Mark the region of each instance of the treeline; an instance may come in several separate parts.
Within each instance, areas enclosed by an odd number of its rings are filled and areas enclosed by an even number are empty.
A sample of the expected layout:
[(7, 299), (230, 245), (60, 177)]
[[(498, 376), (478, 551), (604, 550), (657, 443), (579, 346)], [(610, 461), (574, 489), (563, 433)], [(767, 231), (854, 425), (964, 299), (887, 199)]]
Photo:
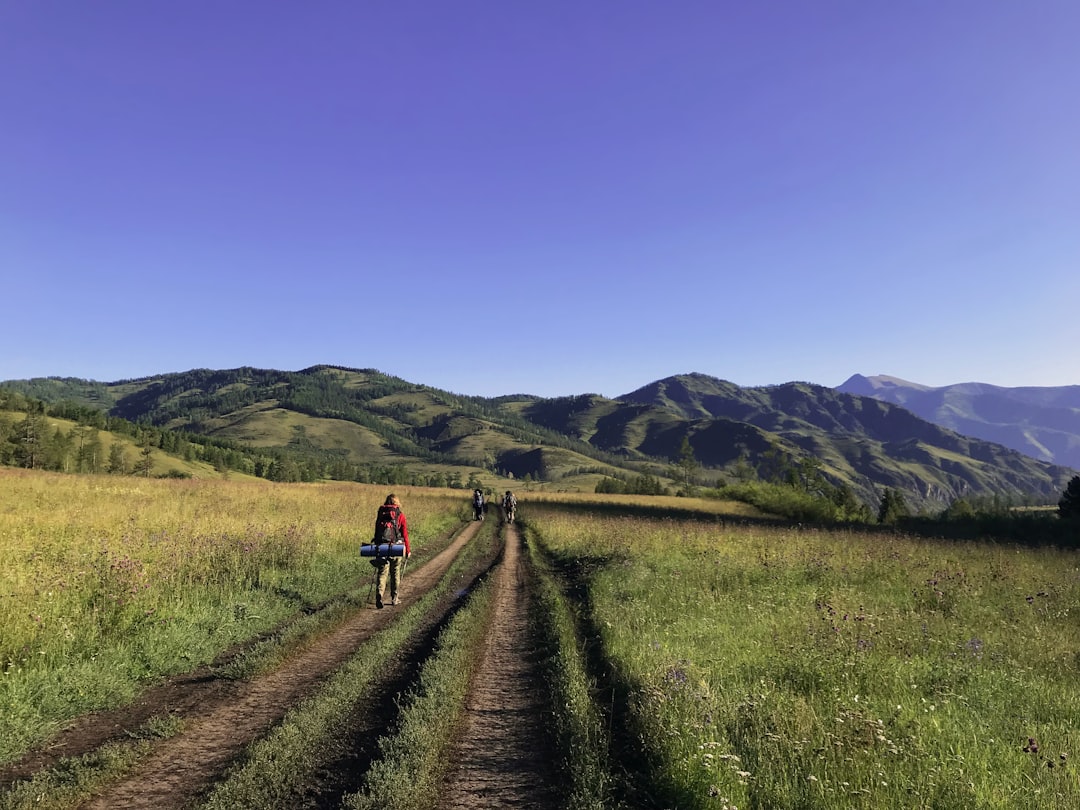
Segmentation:
[[(872, 509), (856, 496), (853, 490), (845, 484), (832, 483), (823, 473), (821, 462), (812, 456), (793, 460), (774, 450), (764, 453), (758, 467), (751, 466), (744, 456), (735, 467), (735, 481), (712, 487), (701, 487), (697, 478), (702, 466), (696, 461), (688, 441), (684, 438), (679, 454), (669, 472), (670, 477), (681, 485), (676, 495), (685, 496), (699, 494), (703, 497), (741, 501), (755, 506), (765, 512), (799, 522), (827, 523), (870, 522), (874, 519)], [(646, 495), (664, 495), (672, 492), (657, 478), (648, 474), (635, 477), (608, 476), (600, 480), (595, 487), (596, 493), (616, 493)]]
[(608, 494), (655, 495), (667, 495), (671, 494), (670, 488), (665, 486), (659, 478), (648, 474), (643, 474), (636, 476), (606, 476), (599, 481), (595, 488), (595, 493)]
[(750, 503), (769, 513), (803, 523), (887, 526), (906, 533), (954, 539), (1003, 541), (1026, 545), (1054, 545), (1072, 548), (1080, 547), (1080, 476), (1073, 479), (1061, 497), (1058, 509), (1034, 508), (1041, 500), (1037, 495), (1020, 493), (958, 498), (937, 511), (922, 509), (916, 513), (900, 489), (884, 488), (875, 510), (855, 497), (850, 488), (830, 482), (820, 473), (820, 464), (814, 458), (802, 458), (779, 466), (769, 481), (743, 473), (743, 480), (704, 492), (705, 496), (734, 499)]
[[(738, 480), (705, 492), (708, 496), (734, 499), (750, 503), (765, 511), (800, 522), (826, 524), (841, 523), (889, 526), (926, 533), (936, 531), (945, 536), (969, 537), (992, 536), (1021, 540), (1026, 536), (1059, 537), (1062, 529), (1052, 526), (1044, 532), (1046, 521), (1056, 522), (1056, 513), (1031, 511), (1031, 507), (1045, 505), (1045, 499), (1031, 493), (996, 494), (955, 499), (946, 506), (935, 509), (924, 506), (918, 509), (912, 507), (903, 491), (897, 488), (884, 487), (876, 504), (869, 504), (857, 497), (847, 484), (831, 482), (822, 472), (820, 462), (814, 458), (783, 459), (771, 452), (765, 454), (765, 463), (755, 469), (744, 463), (737, 467)], [(758, 470), (767, 470), (767, 478), (759, 475)]]

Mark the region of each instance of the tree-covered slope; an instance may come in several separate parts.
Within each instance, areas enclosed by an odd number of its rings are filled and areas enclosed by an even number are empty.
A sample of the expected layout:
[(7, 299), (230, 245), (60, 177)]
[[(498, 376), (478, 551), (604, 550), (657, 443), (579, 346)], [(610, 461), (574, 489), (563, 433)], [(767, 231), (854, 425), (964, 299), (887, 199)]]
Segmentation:
[(74, 379), (11, 381), (3, 385), (16, 390), (37, 392), (49, 401), (103, 402), (113, 416), (307, 458), (357, 465), (395, 465), (452, 470), (460, 473), (481, 472), (550, 479), (586, 471), (611, 474), (638, 472), (624, 459), (606, 454), (592, 445), (529, 422), (513, 409), (483, 398), (464, 397), (370, 370), (317, 366), (297, 372), (244, 368), (225, 370), (202, 369), (106, 384)]
[(547, 399), (523, 395), (491, 399), (461, 396), (370, 370), (320, 366), (294, 372), (258, 369), (198, 370), (106, 384), (72, 379), (14, 381), (3, 385), (56, 401), (106, 404), (111, 415), (173, 431), (251, 447), (277, 458), (308, 459), (320, 475), (351, 476), (358, 466), (386, 468), (396, 466), (464, 476), (477, 472), (554, 481), (574, 477), (665, 475), (688, 445), (698, 463), (700, 483), (711, 484), (751, 474), (768, 479), (781, 478), (809, 461), (831, 482), (844, 485), (868, 503), (876, 503), (884, 487), (900, 489), (917, 502), (942, 504), (961, 496), (998, 495), (1056, 498), (1074, 472), (935, 425), (896, 405), (801, 382), (748, 389), (698, 373), (663, 379), (614, 400), (593, 394)]
[[(781, 452), (792, 446), (824, 463), (827, 474), (864, 494), (878, 486), (902, 488), (922, 500), (948, 501), (961, 496), (1024, 492), (1051, 498), (1075, 472), (1067, 467), (1044, 463), (1002, 445), (961, 435), (922, 419), (903, 407), (806, 383), (790, 383), (776, 386), (745, 388), (698, 373), (660, 380), (620, 398), (624, 402), (650, 406), (687, 416), (706, 414), (713, 420), (731, 420), (757, 428), (776, 441)], [(696, 452), (707, 453), (704, 440), (692, 435), (690, 441)]]

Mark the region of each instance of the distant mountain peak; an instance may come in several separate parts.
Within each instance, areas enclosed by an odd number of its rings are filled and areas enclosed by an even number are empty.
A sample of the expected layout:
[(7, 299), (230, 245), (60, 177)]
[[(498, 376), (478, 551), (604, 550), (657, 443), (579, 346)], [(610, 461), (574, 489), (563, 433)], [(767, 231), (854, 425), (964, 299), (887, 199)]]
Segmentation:
[(936, 387), (925, 386), (885, 375), (870, 377), (855, 374), (835, 390), (843, 393), (865, 396), (900, 406), (930, 422), (965, 435), (996, 443), (1044, 461), (1080, 469), (1080, 386), (1007, 388), (979, 382), (968, 382)]
[(908, 381), (898, 377), (883, 374), (879, 375), (867, 376), (856, 373), (836, 388), (841, 392), (869, 396), (873, 396), (879, 391), (900, 388), (922, 391), (932, 390), (932, 387)]

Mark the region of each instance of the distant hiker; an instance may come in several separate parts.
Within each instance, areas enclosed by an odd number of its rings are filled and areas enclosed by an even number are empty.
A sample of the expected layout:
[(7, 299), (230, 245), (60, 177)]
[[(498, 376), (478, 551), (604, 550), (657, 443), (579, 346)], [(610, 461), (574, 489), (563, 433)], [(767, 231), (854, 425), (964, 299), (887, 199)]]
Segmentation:
[(516, 507), (517, 503), (516, 498), (510, 490), (507, 490), (503, 498), (502, 505), (506, 522), (510, 524), (514, 524)]
[(474, 489), (472, 501), (474, 512), (474, 519), (482, 521), (486, 510), (486, 506), (484, 496), (480, 489)]
[(391, 605), (398, 605), (400, 601), (398, 594), (405, 560), (411, 555), (406, 517), (402, 510), (399, 498), (391, 493), (377, 511), (373, 543), (404, 544), (404, 556), (389, 556), (376, 558), (377, 575), (376, 598), (376, 607), (382, 610), (385, 587), (389, 578)]

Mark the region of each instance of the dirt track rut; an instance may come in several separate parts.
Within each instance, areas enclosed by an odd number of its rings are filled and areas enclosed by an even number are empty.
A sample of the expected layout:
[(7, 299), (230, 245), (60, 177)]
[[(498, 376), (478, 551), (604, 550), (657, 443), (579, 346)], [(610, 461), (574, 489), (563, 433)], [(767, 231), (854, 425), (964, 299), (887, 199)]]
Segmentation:
[(556, 808), (555, 775), (544, 719), (549, 716), (547, 695), (542, 683), (528, 618), (528, 572), (522, 553), (522, 537), (516, 526), (505, 525), (504, 560), (494, 575), (495, 601), (493, 621), (486, 638), (481, 661), (468, 697), (461, 733), (451, 760), (453, 769), (445, 784), (440, 809), (445, 810), (464, 808)]

